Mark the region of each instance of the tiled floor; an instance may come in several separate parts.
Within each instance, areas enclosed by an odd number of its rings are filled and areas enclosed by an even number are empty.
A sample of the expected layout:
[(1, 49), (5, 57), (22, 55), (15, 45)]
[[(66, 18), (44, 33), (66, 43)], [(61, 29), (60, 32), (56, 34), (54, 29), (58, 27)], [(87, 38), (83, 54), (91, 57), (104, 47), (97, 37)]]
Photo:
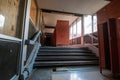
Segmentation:
[[(115, 79), (111, 79), (110, 75), (111, 76), (108, 71), (104, 71), (104, 76), (99, 73), (99, 67), (65, 67), (63, 68), (57, 68), (56, 71), (53, 71), (53, 69), (43, 69), (35, 70), (31, 76), (32, 77), (28, 80), (113, 80)], [(119, 78), (118, 80), (120, 80)]]

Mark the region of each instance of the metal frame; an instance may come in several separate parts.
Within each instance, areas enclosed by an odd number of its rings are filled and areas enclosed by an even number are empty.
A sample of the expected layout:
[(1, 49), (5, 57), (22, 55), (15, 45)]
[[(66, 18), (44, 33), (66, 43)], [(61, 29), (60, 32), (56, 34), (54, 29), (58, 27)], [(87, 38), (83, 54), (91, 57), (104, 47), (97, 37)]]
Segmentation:
[(1, 34), (0, 35), (0, 40), (5, 39), (3, 40), (16, 41), (20, 41), (21, 43), (21, 49), (19, 57), (19, 62), (18, 62), (19, 64), (18, 69), (18, 73), (13, 76), (10, 80), (18, 80), (18, 79), (22, 80), (26, 80), (26, 79), (29, 75), (30, 72), (32, 72), (33, 66), (35, 59), (36, 56), (39, 49), (39, 46), (41, 46), (40, 43), (40, 36), (41, 32), (39, 32), (34, 36), (33, 40), (29, 40), (32, 41), (33, 41), (34, 48), (31, 53), (30, 58), (29, 56), (28, 60), (26, 60), (27, 50), (27, 45), (30, 45), (25, 43), (27, 42), (25, 41), (29, 41), (28, 38), (28, 34), (30, 19), (30, 14), (31, 0), (22, 0), (23, 4), (23, 8), (25, 8), (21, 10), (23, 10), (21, 17), (22, 17), (20, 25), (22, 26), (22, 39), (17, 38)]
[(9, 36), (1, 34), (0, 35), (0, 39), (5, 39), (17, 41), (23, 41), (21, 39)]
[(23, 80), (25, 80), (25, 75), (23, 73), (25, 68), (25, 64), (27, 51), (27, 45), (25, 45), (25, 41), (28, 39), (28, 35), (29, 23), (30, 9), (31, 4), (31, 0), (25, 0), (25, 6), (24, 10), (24, 14), (23, 18), (24, 16), (23, 20), (24, 19), (23, 25), (23, 29), (22, 33), (23, 31), (22, 36), (22, 44), (21, 49), (20, 60), (19, 64), (20, 62), (19, 67), (20, 67), (19, 72), (20, 78)]

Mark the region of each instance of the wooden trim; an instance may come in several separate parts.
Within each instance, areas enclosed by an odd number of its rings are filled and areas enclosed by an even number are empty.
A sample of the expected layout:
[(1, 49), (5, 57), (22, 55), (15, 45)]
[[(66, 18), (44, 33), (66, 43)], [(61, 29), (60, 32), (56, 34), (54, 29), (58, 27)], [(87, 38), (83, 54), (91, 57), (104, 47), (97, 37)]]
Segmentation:
[(46, 9), (40, 9), (44, 12), (49, 13), (57, 13), (68, 14), (76, 16), (83, 16), (83, 14), (74, 13), (61, 11), (52, 10)]

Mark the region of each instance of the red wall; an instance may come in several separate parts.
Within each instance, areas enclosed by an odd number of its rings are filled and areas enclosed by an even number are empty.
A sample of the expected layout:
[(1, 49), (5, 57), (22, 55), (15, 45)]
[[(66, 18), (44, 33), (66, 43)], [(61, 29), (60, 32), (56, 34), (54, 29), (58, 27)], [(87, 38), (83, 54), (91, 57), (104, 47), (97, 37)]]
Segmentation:
[[(103, 51), (104, 47), (103, 46), (104, 44), (102, 42), (103, 39), (101, 38), (103, 33), (102, 32), (101, 28), (102, 26), (101, 25), (106, 22), (111, 18), (115, 18), (117, 20), (116, 25), (117, 23), (116, 29), (117, 27), (116, 32), (117, 34), (116, 35), (117, 37), (118, 47), (115, 48), (118, 48), (119, 64), (118, 62), (117, 65), (120, 66), (120, 19), (119, 21), (120, 17), (120, 8), (119, 10), (120, 6), (120, 0), (112, 0), (111, 3), (106, 6), (99, 11), (97, 13), (98, 21), (99, 29), (98, 27), (99, 32), (99, 36), (100, 48), (100, 53), (105, 53)], [(104, 55), (103, 54), (99, 54), (102, 56), (100, 57), (101, 59), (102, 66), (100, 66), (104, 68), (105, 66), (104, 59)], [(114, 25), (113, 27), (115, 27)], [(114, 54), (116, 54), (115, 52)], [(116, 63), (115, 61), (114, 63)]]
[(106, 22), (109, 18), (119, 18), (120, 16), (120, 8), (119, 10), (120, 6), (120, 0), (112, 0), (111, 3), (110, 3), (99, 11), (97, 13), (98, 20), (98, 24)]
[(56, 46), (65, 46), (69, 45), (69, 21), (58, 20), (56, 26), (56, 33), (55, 31), (56, 37)]
[(69, 44), (69, 21), (58, 20), (56, 26), (56, 27), (53, 34), (51, 38), (51, 42), (53, 46), (68, 46)]

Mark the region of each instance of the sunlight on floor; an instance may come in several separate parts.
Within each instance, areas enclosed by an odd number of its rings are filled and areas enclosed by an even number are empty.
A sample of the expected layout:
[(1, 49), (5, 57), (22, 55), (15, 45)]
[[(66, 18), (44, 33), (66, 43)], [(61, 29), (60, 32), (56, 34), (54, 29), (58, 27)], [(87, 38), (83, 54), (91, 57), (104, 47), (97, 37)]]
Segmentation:
[(93, 67), (64, 67), (60, 68), (60, 67), (55, 69), (54, 71), (52, 68), (46, 69), (36, 69), (31, 76), (32, 77), (28, 80), (114, 80), (112, 79), (111, 79), (110, 74), (107, 72), (104, 73), (108, 76), (108, 77), (101, 75), (99, 71), (99, 67), (95, 67), (97, 66)]

